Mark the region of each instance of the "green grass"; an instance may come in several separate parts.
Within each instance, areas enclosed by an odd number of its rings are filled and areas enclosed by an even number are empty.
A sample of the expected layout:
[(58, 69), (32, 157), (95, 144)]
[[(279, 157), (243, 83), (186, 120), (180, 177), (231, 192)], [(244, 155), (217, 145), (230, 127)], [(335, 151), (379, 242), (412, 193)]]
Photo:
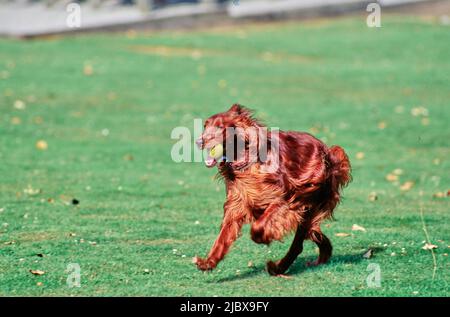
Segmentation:
[[(450, 107), (450, 33), (448, 27), (416, 18), (386, 16), (380, 29), (367, 29), (364, 17), (259, 26), (233, 27), (228, 29), (187, 33), (93, 35), (28, 41), (0, 39), (0, 295), (199, 296), (446, 296), (449, 290), (449, 197), (437, 198), (433, 194), (450, 190)], [(177, 126), (193, 127), (193, 121), (227, 109), (235, 101), (253, 108), (271, 126), (313, 132), (329, 144), (339, 144), (347, 150), (353, 164), (353, 181), (345, 191), (345, 199), (336, 212), (336, 221), (324, 223), (323, 230), (333, 241), (334, 255), (330, 264), (307, 269), (304, 262), (316, 258), (315, 245), (306, 241), (304, 252), (290, 270), (291, 279), (270, 277), (264, 270), (266, 260), (279, 258), (287, 251), (291, 238), (268, 247), (253, 244), (247, 227), (226, 258), (213, 273), (200, 273), (191, 262), (193, 255), (205, 256), (218, 232), (224, 198), (223, 185), (212, 180), (215, 171), (207, 169), (200, 163), (174, 163), (171, 159), (171, 130)], [(366, 283), (368, 263), (378, 263), (381, 270), (381, 288), (369, 288)], [(66, 267), (71, 262), (81, 266), (81, 288), (68, 288)], [(432, 244), (439, 246), (434, 251), (437, 265), (434, 280), (432, 252), (421, 249), (426, 239), (424, 224)], [(385, 176), (396, 169), (403, 169), (398, 182), (388, 182)], [(427, 108), (429, 117), (413, 116), (410, 112), (417, 107)], [(375, 249), (375, 257), (365, 260), (361, 255), (369, 248)], [(35, 143), (44, 139), (48, 144), (48, 150), (36, 150)], [(399, 188), (408, 180), (415, 183), (408, 192)], [(83, 72), (84, 65), (91, 65), (94, 73), (87, 77)], [(353, 223), (365, 227), (367, 232), (351, 231)], [(25, 101), (25, 110), (13, 107), (17, 100)], [(46, 271), (42, 276), (31, 275), (29, 269)], [(66, 202), (74, 197), (80, 200), (78, 207)], [(29, 185), (40, 193), (23, 192)], [(379, 199), (371, 202), (368, 198), (375, 191)], [(364, 153), (364, 159), (356, 159), (358, 151)], [(346, 238), (335, 233), (351, 233)], [(101, 134), (107, 128), (110, 135)]]

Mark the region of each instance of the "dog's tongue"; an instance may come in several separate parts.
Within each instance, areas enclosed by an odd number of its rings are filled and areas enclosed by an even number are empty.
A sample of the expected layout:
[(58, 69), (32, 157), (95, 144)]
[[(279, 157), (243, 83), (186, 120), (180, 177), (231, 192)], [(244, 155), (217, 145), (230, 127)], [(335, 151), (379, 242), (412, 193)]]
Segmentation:
[(216, 165), (217, 162), (216, 159), (208, 155), (208, 156), (205, 160), (205, 165), (209, 168), (210, 168)]

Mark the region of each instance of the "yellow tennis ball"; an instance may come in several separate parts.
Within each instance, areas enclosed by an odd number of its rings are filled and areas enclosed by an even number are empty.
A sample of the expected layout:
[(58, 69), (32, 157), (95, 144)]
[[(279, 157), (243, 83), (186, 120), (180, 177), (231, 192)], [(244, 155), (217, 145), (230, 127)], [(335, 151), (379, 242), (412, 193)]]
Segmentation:
[(223, 155), (223, 148), (222, 144), (217, 144), (217, 145), (213, 147), (210, 151), (210, 156), (214, 158), (214, 159), (218, 159), (222, 157)]

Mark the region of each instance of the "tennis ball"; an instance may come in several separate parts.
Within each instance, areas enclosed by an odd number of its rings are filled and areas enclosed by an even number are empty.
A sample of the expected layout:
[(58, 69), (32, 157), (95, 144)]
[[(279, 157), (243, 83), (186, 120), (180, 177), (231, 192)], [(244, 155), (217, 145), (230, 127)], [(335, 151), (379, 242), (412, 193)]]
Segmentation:
[(211, 149), (209, 154), (212, 158), (217, 159), (221, 158), (223, 155), (223, 148), (222, 144), (218, 144)]

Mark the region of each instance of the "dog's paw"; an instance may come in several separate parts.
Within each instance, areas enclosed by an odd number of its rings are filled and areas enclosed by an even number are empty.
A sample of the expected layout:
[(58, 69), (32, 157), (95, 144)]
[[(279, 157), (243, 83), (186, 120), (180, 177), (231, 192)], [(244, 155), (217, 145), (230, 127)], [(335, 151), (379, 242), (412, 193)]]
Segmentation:
[(270, 261), (266, 263), (266, 268), (269, 274), (273, 276), (278, 276), (284, 273), (284, 271), (280, 269), (278, 265), (274, 262), (272, 261)]
[(203, 259), (198, 257), (195, 257), (193, 260), (194, 264), (196, 264), (197, 268), (202, 271), (208, 271), (212, 270), (216, 267), (216, 263), (211, 260), (207, 259)]

